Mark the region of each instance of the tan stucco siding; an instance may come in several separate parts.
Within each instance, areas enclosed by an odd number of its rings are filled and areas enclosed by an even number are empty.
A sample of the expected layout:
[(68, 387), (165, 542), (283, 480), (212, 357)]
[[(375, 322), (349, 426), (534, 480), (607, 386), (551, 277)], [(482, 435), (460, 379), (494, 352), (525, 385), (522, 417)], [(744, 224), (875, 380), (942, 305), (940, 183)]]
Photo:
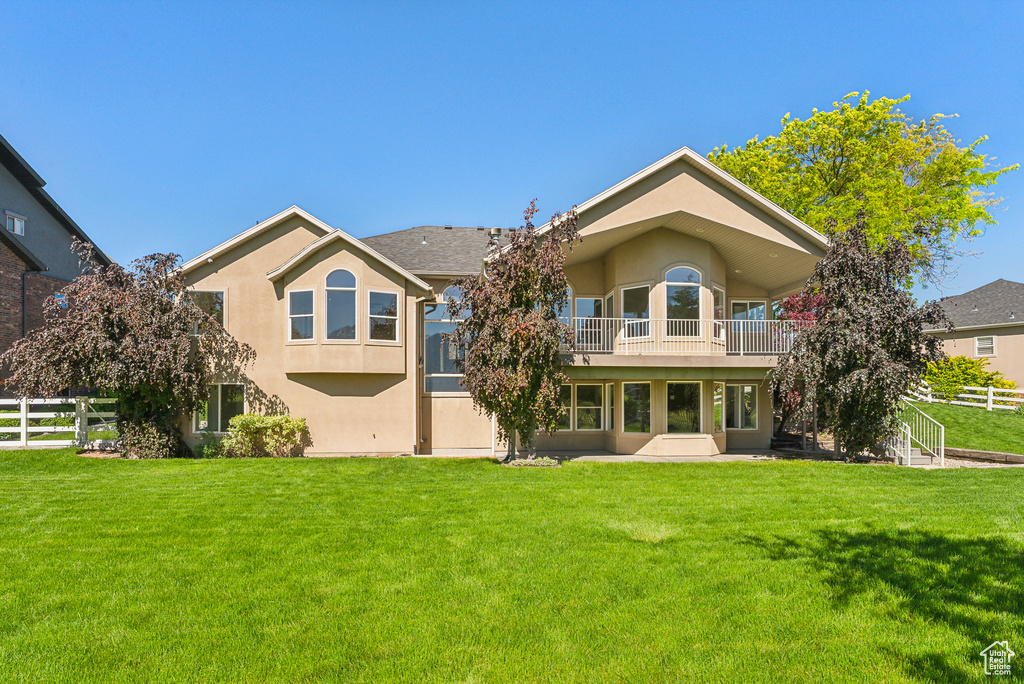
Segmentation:
[(976, 354), (976, 337), (993, 337), (995, 344), (995, 354), (987, 358), (990, 363), (987, 370), (1000, 372), (1007, 378), (1014, 381), (1020, 386), (1024, 386), (1024, 323), (1018, 326), (1013, 326), (958, 330), (952, 334), (944, 333), (937, 334), (943, 341), (943, 349), (949, 356), (966, 356), (972, 358), (979, 358)]
[[(259, 394), (279, 397), (291, 415), (306, 418), (313, 442), (308, 454), (412, 453), (417, 441), (417, 387), (415, 370), (417, 362), (415, 339), (417, 328), (417, 294), (401, 275), (337, 240), (298, 264), (276, 283), (268, 280), (266, 274), (321, 235), (296, 218), (274, 227), (191, 272), (188, 278), (194, 289), (225, 291), (225, 326), (233, 336), (255, 348), (258, 357), (248, 371), (247, 410), (255, 410), (252, 400)], [(347, 268), (357, 277), (356, 309), (357, 343), (325, 342), (325, 306), (324, 279), (335, 268)], [(371, 289), (397, 293), (400, 308), (398, 342), (369, 341), (368, 294)], [(314, 339), (310, 342), (288, 342), (287, 292), (293, 289), (314, 290)]]

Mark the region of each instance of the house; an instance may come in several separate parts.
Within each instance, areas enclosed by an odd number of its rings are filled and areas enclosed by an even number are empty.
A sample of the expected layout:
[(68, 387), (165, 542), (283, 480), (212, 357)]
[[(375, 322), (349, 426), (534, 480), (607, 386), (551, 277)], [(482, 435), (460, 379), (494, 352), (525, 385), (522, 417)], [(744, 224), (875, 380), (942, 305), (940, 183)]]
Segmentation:
[(943, 298), (939, 303), (955, 327), (953, 334), (943, 330), (929, 330), (943, 340), (943, 348), (947, 355), (989, 359), (988, 370), (1001, 372), (1006, 378), (1024, 386), (1024, 283), (1001, 279), (962, 294)]
[[(5, 351), (12, 343), (43, 323), (43, 302), (81, 273), (78, 257), (72, 250), (73, 237), (91, 243), (89, 238), (44, 189), (45, 182), (6, 140), (0, 135), (0, 214), (0, 291), (0, 352)], [(110, 259), (101, 252), (96, 252), (100, 262), (109, 265)]]
[[(772, 407), (764, 376), (790, 344), (801, 323), (773, 320), (773, 303), (800, 290), (828, 245), (823, 236), (685, 147), (578, 206), (582, 242), (569, 254), (565, 272), (572, 288), (566, 319), (576, 331), (576, 351), (566, 357), (571, 382), (562, 389), (568, 415), (562, 430), (537, 442), (540, 450), (604, 450), (622, 454), (699, 455), (770, 446)], [(459, 353), (443, 334), (455, 328), (444, 305), (453, 277), (478, 273), (487, 254), (488, 230), (473, 227), (427, 226), (358, 239), (292, 207), (181, 265), (190, 286), (233, 336), (255, 347), (257, 358), (248, 375), (211, 387), (209, 406), (190, 419), (190, 440), (225, 430), (230, 416), (270, 396), (307, 420), (313, 443), (307, 454), (395, 454), (484, 455), (503, 451), (490, 418), (478, 413), (461, 385), (456, 363)]]

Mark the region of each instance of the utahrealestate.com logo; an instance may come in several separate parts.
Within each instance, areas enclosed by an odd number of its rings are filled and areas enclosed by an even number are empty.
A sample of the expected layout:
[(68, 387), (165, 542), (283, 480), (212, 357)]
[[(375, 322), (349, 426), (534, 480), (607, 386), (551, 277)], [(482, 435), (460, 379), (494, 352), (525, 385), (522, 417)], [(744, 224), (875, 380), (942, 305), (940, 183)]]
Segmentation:
[(986, 675), (1010, 675), (1011, 671), (1011, 666), (1010, 661), (1016, 654), (1010, 650), (1007, 641), (995, 641), (979, 654), (984, 658)]

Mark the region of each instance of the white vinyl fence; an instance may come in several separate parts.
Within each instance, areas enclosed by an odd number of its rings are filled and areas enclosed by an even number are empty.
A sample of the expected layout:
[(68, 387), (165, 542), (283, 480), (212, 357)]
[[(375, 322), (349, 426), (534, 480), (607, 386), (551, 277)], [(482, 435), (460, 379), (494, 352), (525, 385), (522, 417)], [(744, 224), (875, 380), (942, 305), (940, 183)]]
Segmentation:
[(915, 390), (911, 390), (909, 399), (931, 403), (945, 403), (955, 405), (983, 408), (990, 411), (995, 410), (1014, 410), (1019, 406), (1024, 405), (1024, 389), (1000, 389), (992, 387), (964, 387), (963, 392), (948, 400), (944, 394), (923, 383)]
[(74, 398), (42, 398), (0, 399), (0, 448), (87, 446), (99, 448), (112, 448), (117, 442), (117, 419), (114, 399), (78, 397)]

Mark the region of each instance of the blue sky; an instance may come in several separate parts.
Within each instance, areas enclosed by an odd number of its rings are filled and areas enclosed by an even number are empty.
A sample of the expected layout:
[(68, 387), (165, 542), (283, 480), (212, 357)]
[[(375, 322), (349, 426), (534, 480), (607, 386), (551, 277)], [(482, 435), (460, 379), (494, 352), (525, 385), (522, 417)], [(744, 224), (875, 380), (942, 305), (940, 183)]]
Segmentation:
[[(426, 224), (517, 226), (528, 200), (538, 196), (543, 217), (582, 201), (685, 144), (701, 153), (777, 132), (784, 113), (803, 118), (853, 90), (894, 97), (913, 95), (904, 109), (918, 118), (938, 112), (961, 115), (947, 126), (966, 143), (987, 134), (982, 150), (1006, 165), (1024, 161), (1024, 3), (642, 3), (126, 3), (18, 3), (6, 1), (2, 14), (10, 32), (0, 64), (0, 131), (48, 182), (49, 191), (107, 252), (120, 262), (159, 250), (193, 256), (293, 204), (359, 237)], [(999, 182), (998, 222), (968, 248), (983, 254), (966, 260), (945, 294), (962, 292), (1000, 277), (1024, 281), (1024, 170)]]

